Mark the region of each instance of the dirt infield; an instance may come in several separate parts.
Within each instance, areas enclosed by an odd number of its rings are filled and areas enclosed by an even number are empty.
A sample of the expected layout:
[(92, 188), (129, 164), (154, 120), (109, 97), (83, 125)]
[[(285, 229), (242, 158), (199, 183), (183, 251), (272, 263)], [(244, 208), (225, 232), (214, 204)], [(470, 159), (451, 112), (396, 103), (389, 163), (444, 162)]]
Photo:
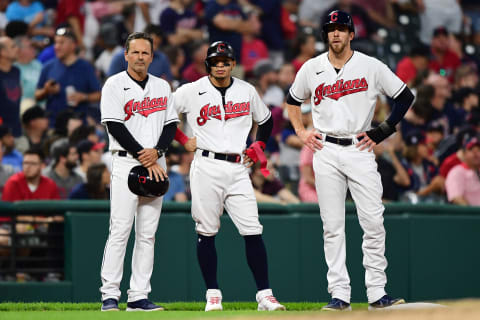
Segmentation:
[[(454, 302), (450, 301), (440, 302), (444, 307), (421, 309), (411, 309), (375, 311), (331, 312), (323, 312), (307, 313), (300, 315), (294, 315), (286, 313), (275, 313), (277, 319), (290, 319), (301, 320), (320, 319), (324, 320), (329, 319), (340, 320), (344, 319), (353, 320), (406, 320), (410, 319), (421, 320), (476, 320), (480, 319), (480, 300), (463, 300)], [(248, 317), (249, 320), (256, 319), (260, 320), (266, 317)], [(245, 319), (242, 316), (235, 319)]]

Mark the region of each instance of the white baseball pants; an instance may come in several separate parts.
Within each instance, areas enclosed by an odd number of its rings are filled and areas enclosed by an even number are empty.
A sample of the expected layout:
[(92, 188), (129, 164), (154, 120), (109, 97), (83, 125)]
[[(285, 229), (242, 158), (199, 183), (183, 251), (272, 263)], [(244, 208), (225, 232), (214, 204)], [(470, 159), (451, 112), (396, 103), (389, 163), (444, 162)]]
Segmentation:
[(259, 221), (257, 204), (253, 188), (252, 183), (249, 177), (248, 170), (242, 163), (233, 163), (222, 160), (211, 159), (201, 155), (202, 150), (197, 150), (194, 160), (192, 162), (190, 172), (190, 180), (192, 199), (192, 216), (196, 224), (196, 232), (206, 236), (213, 236), (217, 234), (220, 228), (220, 218), (225, 208), (237, 229), (242, 236), (262, 234), (263, 228)]
[(386, 274), (387, 261), (384, 254), (386, 233), (383, 224), (383, 215), (384, 207), (381, 200), (383, 190), (381, 183), (381, 178), (377, 170), (374, 152), (360, 151), (354, 145), (348, 146), (343, 146), (323, 141), (324, 146), (322, 150), (317, 150), (314, 155), (313, 164), (321, 218), (323, 223), (324, 235), (323, 233), (325, 258), (329, 269), (327, 274), (328, 291), (333, 297), (350, 303), (351, 291), (350, 281), (346, 265), (345, 220), (345, 201), (348, 187), (356, 205), (359, 222), (364, 233), (362, 246), (368, 302), (375, 302), (385, 294)]
[[(136, 159), (129, 157), (120, 157), (114, 153), (112, 157), (111, 188), (110, 193), (110, 226), (108, 239), (104, 251), (101, 273), (102, 286), (100, 290), (102, 294), (102, 301), (109, 298), (119, 300), (121, 295), (120, 286), (123, 274), (123, 266), (126, 247), (133, 223), (135, 222), (135, 243), (132, 258), (132, 272), (130, 280), (130, 288), (127, 292), (129, 302), (147, 298), (151, 290), (150, 279), (153, 270), (155, 235), (161, 211), (163, 197), (153, 198), (140, 197), (132, 193), (128, 187), (128, 174), (131, 168), (141, 164)], [(158, 161), (162, 167), (166, 169), (165, 158), (163, 157)]]

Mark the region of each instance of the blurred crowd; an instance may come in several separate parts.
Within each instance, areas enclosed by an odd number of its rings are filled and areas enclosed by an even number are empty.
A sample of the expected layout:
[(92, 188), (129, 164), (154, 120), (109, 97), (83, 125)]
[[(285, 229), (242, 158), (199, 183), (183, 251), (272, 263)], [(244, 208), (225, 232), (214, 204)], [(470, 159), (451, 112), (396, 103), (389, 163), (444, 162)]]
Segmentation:
[[(110, 157), (106, 132), (100, 123), (99, 102), (103, 82), (110, 76), (126, 69), (122, 48), (129, 33), (146, 30), (154, 38), (154, 57), (149, 72), (168, 81), (174, 90), (185, 83), (194, 81), (206, 75), (204, 61), (209, 42), (227, 40), (234, 48), (238, 65), (234, 71), (235, 76), (251, 82), (272, 112), (274, 127), (267, 149), (271, 174), (265, 179), (257, 166), (250, 171), (258, 202), (288, 203), (317, 202), (312, 165), (312, 151), (303, 146), (290, 124), (282, 104), (296, 73), (305, 61), (328, 49), (321, 36), (322, 20), (330, 10), (339, 9), (351, 13), (355, 26), (354, 49), (374, 56), (386, 63), (416, 93), (415, 101), (394, 135), (374, 149), (384, 188), (384, 201), (449, 203), (480, 206), (480, 138), (479, 80), (480, 54), (480, 4), (474, 0), (100, 0), (93, 1), (78, 0), (0, 0), (0, 193), (3, 201), (38, 199), (109, 199)], [(166, 201), (186, 201), (190, 200), (189, 171), (193, 155), (175, 143), (169, 149), (167, 158), (170, 189), (165, 196)], [(374, 125), (383, 121), (390, 112), (392, 101), (380, 96), (375, 112)], [(311, 106), (305, 103), (302, 107), (304, 125), (312, 127)], [(182, 129), (190, 133), (187, 123)]]

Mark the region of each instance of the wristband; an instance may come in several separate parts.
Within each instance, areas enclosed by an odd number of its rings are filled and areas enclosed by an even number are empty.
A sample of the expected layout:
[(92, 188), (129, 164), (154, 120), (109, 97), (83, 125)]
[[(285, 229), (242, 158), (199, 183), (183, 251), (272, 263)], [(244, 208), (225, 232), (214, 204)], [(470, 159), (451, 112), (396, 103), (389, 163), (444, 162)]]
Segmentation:
[(184, 146), (188, 141), (188, 136), (187, 136), (178, 128), (177, 127), (174, 139), (180, 143), (180, 144)]

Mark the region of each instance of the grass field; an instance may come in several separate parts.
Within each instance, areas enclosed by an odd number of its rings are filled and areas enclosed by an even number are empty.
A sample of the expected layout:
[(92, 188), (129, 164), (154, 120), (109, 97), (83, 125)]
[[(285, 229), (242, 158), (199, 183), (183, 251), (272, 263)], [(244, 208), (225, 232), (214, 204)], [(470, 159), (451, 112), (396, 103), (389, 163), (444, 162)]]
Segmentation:
[[(162, 312), (100, 312), (101, 303), (0, 303), (0, 320), (25, 319), (45, 320), (68, 319), (113, 319), (117, 320), (128, 319), (217, 319), (245, 318), (248, 319), (258, 316), (262, 318), (272, 319), (281, 317), (299, 315), (303, 314), (326, 313), (319, 310), (327, 303), (285, 303), (289, 312), (256, 312), (257, 304), (253, 302), (222, 302), (224, 311), (206, 313), (203, 311), (205, 306), (205, 302), (176, 302), (174, 303), (158, 303), (167, 309)], [(356, 310), (366, 310), (368, 305), (359, 303), (351, 306)], [(120, 303), (119, 307), (122, 311), (126, 309), (126, 303)]]
[[(352, 303), (353, 312), (332, 313), (319, 310), (326, 303), (285, 303), (288, 312), (260, 312), (256, 311), (257, 304), (252, 302), (223, 302), (224, 312), (203, 312), (204, 302), (191, 302), (159, 303), (168, 310), (156, 312), (99, 312), (101, 303), (0, 303), (0, 320), (27, 319), (43, 320), (84, 319), (116, 320), (159, 319), (235, 319), (242, 320), (283, 319), (303, 320), (318, 319), (325, 320), (329, 319), (336, 320), (406, 320), (410, 319), (421, 320), (448, 320), (452, 319), (471, 320), (480, 320), (480, 300), (463, 300), (459, 301), (441, 302), (446, 308), (395, 310), (380, 312), (376, 311), (372, 312), (367, 311), (367, 303)], [(123, 303), (119, 307), (124, 311), (127, 305)]]

